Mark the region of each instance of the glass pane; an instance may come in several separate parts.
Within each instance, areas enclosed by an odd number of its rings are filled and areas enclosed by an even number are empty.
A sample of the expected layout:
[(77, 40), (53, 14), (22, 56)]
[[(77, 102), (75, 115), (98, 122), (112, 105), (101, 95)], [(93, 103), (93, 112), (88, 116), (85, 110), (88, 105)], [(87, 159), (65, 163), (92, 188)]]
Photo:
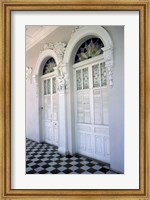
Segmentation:
[(92, 67), (93, 81), (93, 87), (95, 88), (96, 87), (100, 87), (100, 77), (99, 64), (95, 64), (97, 65), (93, 65)]
[(44, 95), (46, 95), (46, 80), (44, 80)]
[(82, 68), (83, 78), (83, 89), (88, 89), (89, 87), (89, 81), (88, 68), (84, 68), (83, 70)]
[(82, 88), (82, 83), (81, 74), (81, 70), (77, 70), (76, 73), (76, 80), (77, 90), (81, 90)]
[(56, 78), (55, 77), (52, 79), (53, 83), (53, 94), (56, 93)]
[(51, 88), (51, 83), (49, 78), (47, 81), (47, 94), (48, 94), (52, 93), (50, 92)]
[(104, 47), (104, 45), (102, 41), (98, 38), (92, 38), (87, 40), (79, 47), (79, 48), (76, 54), (75, 59), (75, 63), (77, 63), (91, 58), (99, 55), (103, 53), (102, 47)]
[(46, 73), (50, 73), (54, 71), (54, 66), (55, 68), (56, 64), (55, 60), (51, 57), (45, 64), (44, 68), (43, 69), (43, 75), (48, 74)]
[(107, 84), (107, 74), (106, 70), (105, 63), (101, 63), (100, 68), (101, 66), (101, 86), (106, 86)]

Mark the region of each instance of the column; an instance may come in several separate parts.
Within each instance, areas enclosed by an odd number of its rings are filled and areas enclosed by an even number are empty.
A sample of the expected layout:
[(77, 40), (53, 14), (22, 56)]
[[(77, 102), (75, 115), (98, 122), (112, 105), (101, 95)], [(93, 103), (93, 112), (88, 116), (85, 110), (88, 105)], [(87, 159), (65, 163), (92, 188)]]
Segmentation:
[(66, 122), (67, 124), (66, 111), (66, 81), (64, 77), (59, 77), (58, 80), (58, 87), (59, 103), (59, 137), (58, 152), (64, 155), (67, 155), (68, 153), (67, 136), (67, 129)]

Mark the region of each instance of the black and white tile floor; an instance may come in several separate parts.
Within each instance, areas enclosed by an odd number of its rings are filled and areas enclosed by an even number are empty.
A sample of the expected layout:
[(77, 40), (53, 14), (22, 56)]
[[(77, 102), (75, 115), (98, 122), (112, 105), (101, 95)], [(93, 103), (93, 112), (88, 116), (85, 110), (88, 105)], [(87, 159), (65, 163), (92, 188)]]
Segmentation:
[(63, 156), (58, 153), (58, 148), (52, 145), (45, 143), (39, 143), (26, 139), (26, 174), (114, 174), (116, 173), (110, 170), (109, 169), (109, 165), (107, 164), (101, 163), (97, 161), (78, 155), (70, 156), (72, 155)]

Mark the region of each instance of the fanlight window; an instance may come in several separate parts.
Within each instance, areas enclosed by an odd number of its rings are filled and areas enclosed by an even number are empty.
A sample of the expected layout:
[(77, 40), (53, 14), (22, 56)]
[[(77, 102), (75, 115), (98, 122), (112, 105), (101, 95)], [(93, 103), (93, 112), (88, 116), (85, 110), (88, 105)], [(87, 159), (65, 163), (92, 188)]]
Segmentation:
[(50, 73), (54, 71), (54, 66), (55, 68), (56, 64), (55, 60), (51, 57), (45, 64), (44, 68), (43, 69), (43, 75), (48, 74), (46, 73)]
[(75, 57), (75, 63), (77, 63), (83, 61), (87, 59), (89, 59), (93, 57), (97, 56), (103, 53), (102, 47), (104, 47), (104, 45), (102, 41), (98, 38), (93, 38), (89, 39), (82, 44), (79, 48)]

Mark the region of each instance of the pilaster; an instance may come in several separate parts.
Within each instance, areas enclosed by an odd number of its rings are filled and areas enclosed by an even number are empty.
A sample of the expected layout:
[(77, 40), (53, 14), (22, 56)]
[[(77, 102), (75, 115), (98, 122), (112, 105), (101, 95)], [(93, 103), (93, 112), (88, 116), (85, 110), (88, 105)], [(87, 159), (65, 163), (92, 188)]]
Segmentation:
[(57, 80), (58, 80), (58, 87), (59, 103), (59, 145), (58, 152), (64, 155), (68, 154), (68, 149), (67, 132), (67, 124), (66, 107), (66, 81), (64, 77), (63, 76), (59, 76)]
[(112, 88), (114, 84), (113, 79), (113, 48), (111, 47), (105, 47), (101, 49), (103, 50), (103, 56), (105, 61), (105, 65), (107, 70), (108, 82), (109, 80), (109, 86)]

